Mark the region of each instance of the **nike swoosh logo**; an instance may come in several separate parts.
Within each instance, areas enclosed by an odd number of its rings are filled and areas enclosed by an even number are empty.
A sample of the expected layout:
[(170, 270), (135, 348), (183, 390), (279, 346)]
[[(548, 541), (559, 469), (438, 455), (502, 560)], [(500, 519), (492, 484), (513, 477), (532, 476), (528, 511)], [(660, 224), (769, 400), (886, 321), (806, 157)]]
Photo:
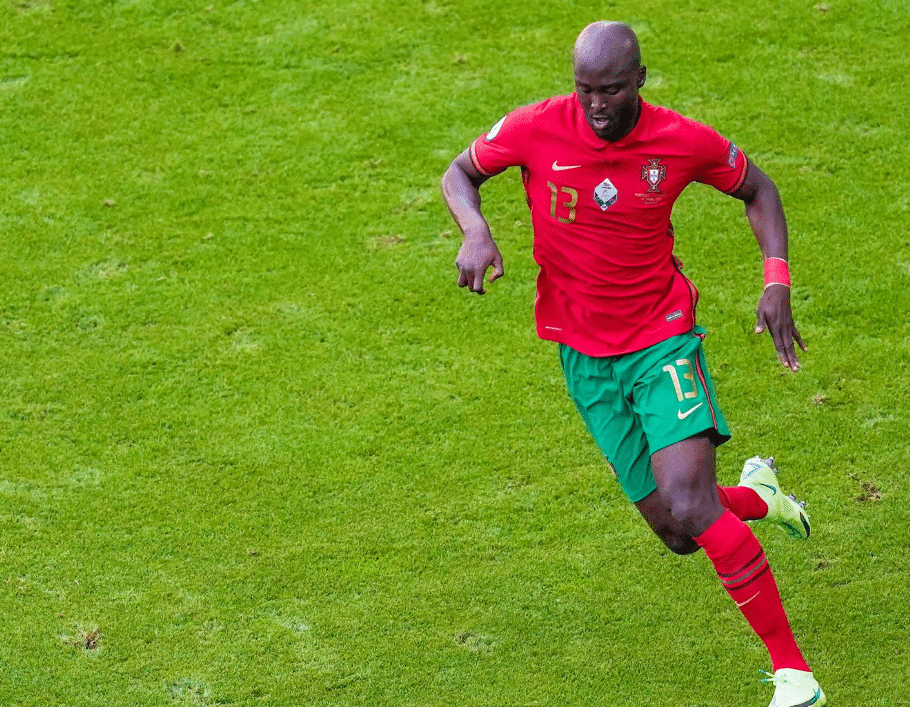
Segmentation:
[(810, 707), (818, 702), (821, 696), (821, 692), (819, 687), (816, 692), (813, 698), (805, 702), (795, 706), (796, 707)]
[(699, 403), (685, 412), (678, 410), (678, 419), (683, 420), (700, 407), (705, 403)]
[(756, 484), (762, 486), (771, 490), (773, 495), (776, 495), (777, 489), (774, 487), (770, 485), (761, 483)]
[(756, 598), (760, 593), (760, 591), (758, 592), (748, 599), (742, 602), (735, 602), (737, 606), (738, 607), (742, 607), (744, 606)]
[(579, 168), (582, 166), (580, 165), (558, 165), (556, 160), (552, 165), (553, 171), (561, 171)]

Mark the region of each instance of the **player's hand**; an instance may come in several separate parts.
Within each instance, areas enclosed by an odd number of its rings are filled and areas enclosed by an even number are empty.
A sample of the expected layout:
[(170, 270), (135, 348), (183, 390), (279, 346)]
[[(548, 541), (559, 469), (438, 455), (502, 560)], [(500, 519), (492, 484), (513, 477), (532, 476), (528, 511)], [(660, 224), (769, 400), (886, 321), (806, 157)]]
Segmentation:
[(795, 349), (794, 342), (804, 351), (808, 350), (793, 322), (790, 300), (790, 289), (784, 285), (770, 285), (764, 292), (757, 307), (757, 322), (755, 330), (755, 334), (761, 334), (767, 329), (771, 336), (782, 365), (794, 371), (799, 370), (799, 364)]
[(458, 287), (468, 287), (470, 291), (475, 292), (480, 295), (486, 294), (483, 283), (487, 270), (493, 266), (493, 271), (489, 279), (490, 284), (504, 275), (503, 261), (501, 253), (489, 233), (479, 236), (466, 236), (456, 260), (456, 266), (459, 272)]

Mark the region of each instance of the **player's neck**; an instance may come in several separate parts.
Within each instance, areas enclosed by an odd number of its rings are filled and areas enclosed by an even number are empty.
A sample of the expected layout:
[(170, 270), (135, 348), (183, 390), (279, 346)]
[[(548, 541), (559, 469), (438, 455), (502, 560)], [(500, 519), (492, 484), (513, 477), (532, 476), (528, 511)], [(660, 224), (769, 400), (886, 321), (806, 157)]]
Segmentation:
[(606, 141), (614, 143), (618, 142), (626, 138), (633, 132), (641, 117), (642, 111), (642, 98), (639, 96), (634, 117), (630, 122), (628, 129), (619, 137), (614, 138)]

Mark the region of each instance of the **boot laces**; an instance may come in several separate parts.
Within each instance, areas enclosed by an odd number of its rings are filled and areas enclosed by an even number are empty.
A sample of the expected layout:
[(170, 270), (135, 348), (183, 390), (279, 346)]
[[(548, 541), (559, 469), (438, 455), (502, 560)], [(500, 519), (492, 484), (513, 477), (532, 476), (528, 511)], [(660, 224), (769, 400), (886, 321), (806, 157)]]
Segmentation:
[(770, 683), (776, 686), (785, 684), (789, 684), (790, 682), (785, 675), (776, 675), (763, 670), (758, 671), (768, 677), (766, 677), (761, 679), (761, 682), (766, 683)]

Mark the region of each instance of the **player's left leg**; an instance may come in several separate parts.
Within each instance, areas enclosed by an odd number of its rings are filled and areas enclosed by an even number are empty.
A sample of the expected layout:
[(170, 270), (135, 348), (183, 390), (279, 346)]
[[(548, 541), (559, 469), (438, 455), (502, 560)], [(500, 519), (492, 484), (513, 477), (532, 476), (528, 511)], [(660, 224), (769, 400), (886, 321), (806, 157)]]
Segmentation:
[[(677, 336), (635, 354), (626, 356), (616, 365), (622, 380), (628, 388), (635, 410), (647, 435), (650, 449), (658, 449), (702, 431), (712, 430), (713, 440), (717, 445), (729, 438), (729, 430), (715, 399), (712, 380), (707, 369), (702, 343), (706, 331), (696, 326), (691, 333)], [(795, 501), (780, 493), (773, 467), (766, 465), (759, 470), (756, 457), (747, 461), (738, 487), (717, 487), (720, 503), (742, 521), (766, 520), (779, 524), (794, 536), (809, 537), (808, 517)], [(664, 513), (654, 502), (654, 508), (639, 508), (656, 532)]]
[[(729, 438), (729, 431), (715, 399), (701, 344), (702, 330), (696, 327), (691, 334), (671, 338), (634, 356), (622, 357), (626, 378), (634, 380), (631, 399), (651, 449), (651, 468), (658, 495), (682, 530), (704, 548), (724, 586), (768, 650), (775, 670), (775, 707), (793, 707), (823, 704), (820, 689), (809, 694), (809, 686), (817, 685), (795, 641), (782, 605), (779, 592), (760, 543), (745, 523), (722, 504), (715, 474), (715, 447)], [(751, 510), (754, 515), (768, 514), (768, 509), (759, 507)], [(751, 488), (741, 494), (739, 500), (747, 499), (755, 490)], [(747, 516), (751, 511), (738, 508)]]
[(667, 505), (656, 490), (645, 498), (634, 503), (637, 508), (652, 530), (673, 553), (680, 555), (693, 554), (701, 548), (691, 536), (684, 531), (681, 525), (672, 515)]
[(775, 698), (781, 707), (824, 704), (824, 697), (796, 643), (781, 601), (779, 591), (760, 543), (745, 523), (720, 504), (715, 477), (715, 446), (708, 434), (700, 434), (660, 449), (652, 455), (652, 470), (661, 496), (669, 506), (674, 517), (705, 551), (725, 588), (753, 629), (766, 645), (772, 660), (778, 692)]

